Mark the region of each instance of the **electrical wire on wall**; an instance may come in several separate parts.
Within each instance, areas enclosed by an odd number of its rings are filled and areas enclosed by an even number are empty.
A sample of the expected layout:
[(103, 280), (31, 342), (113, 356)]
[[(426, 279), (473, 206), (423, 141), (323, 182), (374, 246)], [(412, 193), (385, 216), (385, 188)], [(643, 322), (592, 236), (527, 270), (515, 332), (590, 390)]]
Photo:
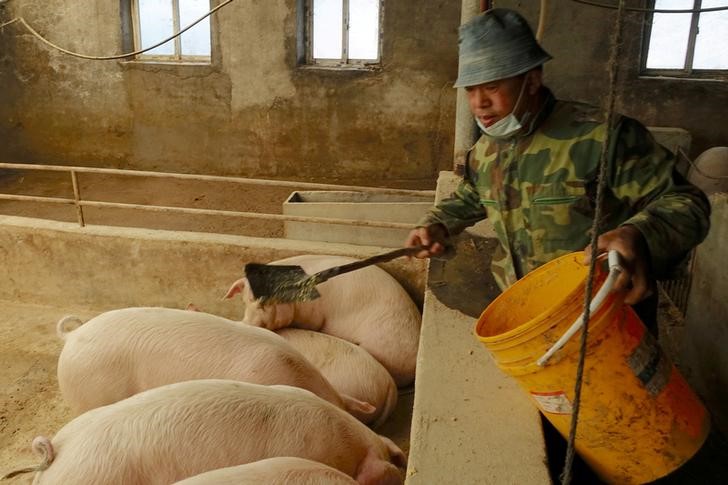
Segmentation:
[[(698, 13), (728, 10), (728, 5), (724, 6), (694, 9), (655, 9), (632, 7), (624, 7), (623, 11), (658, 13)], [(573, 2), (596, 7), (612, 9), (618, 9), (617, 5), (601, 3), (588, 0), (572, 0)]]
[[(234, 0), (226, 0), (208, 12), (171, 36), (151, 46), (135, 51), (123, 54), (108, 56), (93, 56), (73, 52), (63, 48), (49, 41), (42, 36), (25, 21), (23, 17), (17, 17), (0, 25), (0, 29), (15, 23), (19, 23), (25, 27), (28, 31), (41, 41), (51, 47), (59, 51), (72, 56), (84, 59), (95, 60), (111, 60), (128, 58), (152, 50), (181, 35), (203, 20), (233, 1)], [(0, 5), (7, 2), (7, 0), (0, 2)]]

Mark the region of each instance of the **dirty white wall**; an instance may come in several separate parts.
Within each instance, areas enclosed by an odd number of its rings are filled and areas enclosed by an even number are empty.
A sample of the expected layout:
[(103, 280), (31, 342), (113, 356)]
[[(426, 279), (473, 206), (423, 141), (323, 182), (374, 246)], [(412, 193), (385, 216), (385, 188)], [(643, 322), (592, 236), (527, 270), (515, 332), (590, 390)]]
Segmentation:
[(706, 240), (696, 251), (692, 282), (687, 312), (683, 341), (681, 346), (683, 363), (688, 371), (688, 379), (705, 400), (722, 430), (728, 433), (728, 354), (725, 350), (728, 344), (728, 274), (725, 270), (725, 262), (728, 258), (728, 252), (725, 242), (728, 238), (728, 193), (720, 193), (710, 196), (712, 208), (711, 230)]
[[(294, 178), (435, 179), (438, 170), (452, 168), (455, 92), (451, 87), (457, 72), (457, 30), (462, 2), (441, 0), (414, 3), (402, 0), (384, 0), (382, 69), (372, 72), (306, 70), (297, 65), (298, 19), (302, 0), (234, 1), (213, 17), (213, 63), (206, 67), (79, 60), (45, 47), (17, 24), (0, 30), (0, 158), (8, 161), (77, 164), (206, 173)], [(728, 103), (728, 82), (644, 78), (638, 73), (645, 15), (631, 12), (625, 18), (624, 44), (620, 64), (617, 109), (652, 126), (673, 126), (691, 131), (693, 157), (710, 146), (728, 144), (728, 125), (720, 123), (721, 107)], [(547, 3), (543, 45), (556, 58), (545, 66), (546, 81), (559, 97), (598, 103), (607, 95), (609, 43), (615, 11), (565, 1)], [(121, 13), (128, 0), (91, 0), (84, 2), (13, 0), (0, 5), (0, 23), (21, 15), (52, 42), (75, 51), (97, 55), (118, 53), (131, 47), (122, 34)], [(521, 11), (536, 28), (540, 1), (500, 0), (495, 5)], [(479, 0), (464, 0), (479, 6)]]
[[(304, 69), (297, 65), (297, 22), (302, 0), (238, 0), (220, 9), (213, 17), (213, 58), (210, 66), (177, 65), (76, 59), (43, 45), (17, 23), (0, 30), (0, 158), (6, 161), (73, 164), (234, 175), (329, 179), (359, 178), (392, 179), (434, 179), (438, 170), (451, 166), (455, 90), (451, 88), (457, 69), (457, 27), (459, 23), (459, 3), (442, 0), (415, 3), (401, 0), (384, 0), (382, 69), (366, 72)], [(92, 0), (81, 2), (32, 0), (7, 2), (0, 9), (0, 24), (20, 15), (49, 40), (72, 51), (94, 55), (116, 54), (131, 48), (122, 34), (121, 14), (128, 1)]]

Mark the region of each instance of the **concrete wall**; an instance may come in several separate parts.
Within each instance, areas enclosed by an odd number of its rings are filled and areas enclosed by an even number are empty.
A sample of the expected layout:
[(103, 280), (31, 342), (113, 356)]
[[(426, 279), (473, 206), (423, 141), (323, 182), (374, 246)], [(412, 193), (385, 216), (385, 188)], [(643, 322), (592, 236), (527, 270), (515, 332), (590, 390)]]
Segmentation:
[(707, 238), (698, 248), (695, 255), (692, 284), (688, 304), (681, 357), (683, 364), (687, 371), (687, 378), (704, 399), (711, 410), (717, 425), (728, 434), (728, 354), (725, 350), (728, 344), (728, 275), (725, 270), (725, 262), (728, 258), (728, 253), (725, 242), (728, 238), (728, 193), (711, 195), (712, 214), (711, 219), (712, 228)]
[[(376, 247), (186, 232), (95, 226), (80, 227), (76, 224), (0, 215), (0, 267), (4, 269), (0, 282), (0, 301), (56, 306), (76, 306), (99, 311), (132, 306), (162, 306), (183, 308), (191, 302), (204, 311), (240, 320), (244, 310), (241, 298), (221, 300), (232, 283), (243, 275), (243, 268), (246, 262), (266, 262), (299, 254), (329, 254), (364, 258), (384, 251)], [(401, 283), (418, 305), (422, 305), (425, 280), (425, 264), (423, 260), (401, 258), (381, 265)]]
[[(367, 72), (319, 70), (297, 68), (297, 14), (301, 0), (269, 0), (258, 2), (242, 0), (222, 8), (213, 18), (213, 61), (211, 66), (170, 65), (81, 60), (45, 47), (17, 23), (0, 31), (0, 158), (8, 161), (77, 164), (184, 172), (327, 179), (351, 177), (387, 179), (434, 179), (439, 169), (450, 167), (452, 157), (455, 91), (451, 87), (457, 71), (457, 29), (460, 13), (459, 2), (440, 0), (414, 3), (401, 0), (385, 0), (382, 70)], [(122, 52), (121, 7), (127, 1), (101, 0), (78, 2), (31, 0), (7, 3), (0, 11), (0, 23), (20, 15), (51, 41), (70, 50), (93, 55), (108, 55)]]

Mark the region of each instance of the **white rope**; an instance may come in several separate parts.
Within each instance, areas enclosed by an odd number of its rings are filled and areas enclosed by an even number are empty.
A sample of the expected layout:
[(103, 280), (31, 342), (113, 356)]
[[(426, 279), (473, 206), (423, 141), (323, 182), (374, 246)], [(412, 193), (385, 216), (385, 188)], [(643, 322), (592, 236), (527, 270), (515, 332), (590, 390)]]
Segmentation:
[(689, 158), (689, 157), (682, 148), (683, 147), (678, 147), (678, 152), (691, 166), (698, 173), (703, 177), (715, 180), (723, 180), (728, 179), (728, 176), (724, 175), (711, 175), (704, 172), (697, 166), (693, 160)]
[(93, 60), (111, 60), (127, 58), (152, 50), (181, 35), (188, 30), (218, 10), (232, 2), (234, 0), (226, 0), (178, 32), (167, 38), (149, 47), (135, 51), (123, 54), (108, 56), (94, 56), (73, 52), (63, 48), (49, 41), (42, 36), (25, 21), (23, 17), (17, 17), (0, 25), (1, 29), (16, 22), (20, 23), (28, 29), (34, 36), (47, 45), (59, 51), (72, 56), (84, 59)]

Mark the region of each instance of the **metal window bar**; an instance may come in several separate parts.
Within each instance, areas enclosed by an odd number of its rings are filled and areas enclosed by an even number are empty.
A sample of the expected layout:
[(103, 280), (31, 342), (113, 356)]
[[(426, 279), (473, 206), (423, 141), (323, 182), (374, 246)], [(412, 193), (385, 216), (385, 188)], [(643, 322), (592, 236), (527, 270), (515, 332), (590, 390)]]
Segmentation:
[(348, 46), (349, 42), (349, 16), (350, 11), (349, 4), (349, 0), (342, 0), (343, 3), (342, 8), (342, 53), (341, 62), (345, 65), (349, 63), (349, 54), (348, 56), (349, 48)]
[(138, 0), (133, 0), (131, 3), (132, 27), (133, 38), (134, 46), (134, 50), (142, 49), (140, 13), (139, 10)]
[[(692, 14), (687, 47), (684, 69), (684, 72), (688, 75), (692, 73), (695, 46), (698, 33), (698, 27), (700, 12), (693, 12)], [(702, 0), (694, 0), (694, 9), (701, 9)]]
[[(179, 0), (173, 0), (172, 4), (173, 12), (173, 32), (177, 32), (181, 29), (180, 24), (180, 19)], [(175, 60), (181, 60), (182, 55), (181, 48), (181, 36), (177, 36), (174, 40), (174, 46), (175, 50), (174, 57)]]
[(427, 190), (392, 189), (386, 188), (272, 180), (192, 174), (114, 169), (72, 166), (42, 165), (11, 163), (0, 163), (0, 169), (10, 169), (69, 172), (73, 185), (74, 199), (66, 198), (12, 194), (0, 194), (0, 200), (30, 201), (59, 204), (76, 205), (78, 226), (85, 227), (83, 207), (97, 207), (135, 209), (156, 212), (173, 212), (200, 215), (226, 216), (256, 219), (319, 223), (386, 228), (407, 229), (411, 228), (412, 224), (391, 222), (302, 216), (209, 209), (107, 202), (99, 201), (87, 201), (82, 199), (77, 178), (77, 173), (87, 173), (165, 178), (205, 181), (229, 182), (250, 185), (276, 186), (326, 190), (343, 190), (398, 195), (409, 195), (433, 199), (435, 191)]

